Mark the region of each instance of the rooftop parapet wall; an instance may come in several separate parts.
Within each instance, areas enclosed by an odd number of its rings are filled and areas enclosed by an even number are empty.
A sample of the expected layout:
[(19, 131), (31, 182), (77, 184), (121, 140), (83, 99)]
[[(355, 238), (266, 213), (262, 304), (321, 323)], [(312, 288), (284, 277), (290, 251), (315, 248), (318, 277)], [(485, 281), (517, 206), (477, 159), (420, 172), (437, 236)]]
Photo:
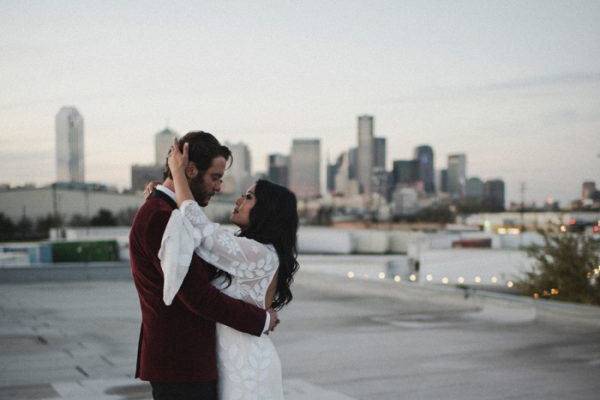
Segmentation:
[[(468, 288), (413, 284), (388, 280), (379, 280), (349, 279), (335, 275), (301, 270), (298, 274), (297, 281), (316, 290), (328, 293), (339, 293), (356, 296), (371, 296), (416, 301), (429, 304), (446, 306), (451, 305), (471, 309), (480, 313), (479, 317), (506, 323), (533, 321), (555, 324), (575, 326), (579, 325), (600, 328), (600, 307), (530, 298), (521, 296), (495, 293)], [(46, 282), (93, 281), (131, 280), (129, 263), (114, 263), (67, 264), (45, 265), (22, 268), (17, 267), (0, 269), (0, 284)]]

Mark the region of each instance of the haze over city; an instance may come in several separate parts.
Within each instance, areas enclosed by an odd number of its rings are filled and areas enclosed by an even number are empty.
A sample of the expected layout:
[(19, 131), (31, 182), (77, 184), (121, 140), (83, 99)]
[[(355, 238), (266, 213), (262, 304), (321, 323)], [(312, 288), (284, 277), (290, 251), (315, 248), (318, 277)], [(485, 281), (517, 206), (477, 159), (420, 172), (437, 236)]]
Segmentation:
[(0, 83), (3, 93), (0, 103), (0, 154), (1, 182), (46, 184), (55, 180), (54, 117), (63, 105), (75, 105), (85, 119), (86, 180), (130, 187), (130, 165), (153, 161), (153, 135), (167, 125), (182, 135), (189, 130), (204, 129), (227, 141), (248, 143), (255, 171), (264, 171), (267, 153), (288, 152), (293, 138), (320, 138), (323, 162), (356, 145), (356, 116), (366, 113), (375, 117), (375, 135), (387, 138), (388, 168), (394, 159), (408, 159), (417, 145), (428, 144), (434, 148), (436, 169), (445, 168), (448, 153), (467, 153), (467, 175), (490, 179), (501, 177), (506, 183), (506, 200), (518, 200), (521, 181), (527, 184), (526, 200), (541, 203), (549, 196), (564, 203), (579, 196), (583, 180), (600, 181), (600, 57), (600, 3), (596, 2), (401, 2), (343, 2), (259, 3), (223, 3), (197, 4), (193, 2), (130, 4), (59, 2), (35, 5), (4, 0), (0, 17)]

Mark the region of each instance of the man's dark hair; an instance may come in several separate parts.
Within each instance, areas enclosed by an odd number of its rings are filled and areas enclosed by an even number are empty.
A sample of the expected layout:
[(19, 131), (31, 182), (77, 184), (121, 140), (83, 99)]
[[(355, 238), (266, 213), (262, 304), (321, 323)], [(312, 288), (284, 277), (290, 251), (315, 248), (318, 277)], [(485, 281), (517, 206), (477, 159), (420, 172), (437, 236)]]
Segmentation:
[[(179, 149), (183, 152), (183, 144), (189, 142), (189, 161), (194, 162), (200, 174), (204, 174), (211, 166), (213, 159), (220, 157), (224, 157), (230, 167), (232, 160), (232, 155), (230, 150), (227, 146), (221, 145), (219, 141), (210, 133), (202, 131), (191, 131), (178, 140)], [(169, 178), (173, 178), (167, 162), (165, 166), (164, 179)]]

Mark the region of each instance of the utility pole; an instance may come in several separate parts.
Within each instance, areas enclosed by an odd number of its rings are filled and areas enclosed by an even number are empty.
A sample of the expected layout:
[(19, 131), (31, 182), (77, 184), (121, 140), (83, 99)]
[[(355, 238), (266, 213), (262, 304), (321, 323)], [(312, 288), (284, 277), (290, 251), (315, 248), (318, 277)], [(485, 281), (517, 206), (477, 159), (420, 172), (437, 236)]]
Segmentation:
[(525, 182), (521, 182), (520, 187), (521, 205), (520, 209), (521, 227), (523, 231), (525, 227), (524, 218), (525, 198), (526, 186)]

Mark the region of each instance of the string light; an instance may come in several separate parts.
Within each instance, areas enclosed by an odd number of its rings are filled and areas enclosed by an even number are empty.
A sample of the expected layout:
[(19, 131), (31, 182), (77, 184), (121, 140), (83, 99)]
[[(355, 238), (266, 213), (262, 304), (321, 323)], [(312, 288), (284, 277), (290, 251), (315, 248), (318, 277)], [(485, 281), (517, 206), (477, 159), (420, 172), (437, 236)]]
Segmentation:
[(400, 282), (401, 281), (401, 277), (397, 275), (394, 277), (394, 281), (396, 282)]
[(426, 277), (426, 280), (430, 282), (433, 280), (433, 276), (430, 274), (429, 273)]
[(354, 276), (354, 272), (351, 271), (347, 273), (347, 277), (351, 279), (354, 278), (355, 274)]
[(380, 271), (379, 276), (378, 274), (379, 279), (384, 279), (385, 277), (385, 273), (381, 272)]
[(448, 284), (449, 280), (447, 277), (443, 277), (442, 282), (444, 284)]

